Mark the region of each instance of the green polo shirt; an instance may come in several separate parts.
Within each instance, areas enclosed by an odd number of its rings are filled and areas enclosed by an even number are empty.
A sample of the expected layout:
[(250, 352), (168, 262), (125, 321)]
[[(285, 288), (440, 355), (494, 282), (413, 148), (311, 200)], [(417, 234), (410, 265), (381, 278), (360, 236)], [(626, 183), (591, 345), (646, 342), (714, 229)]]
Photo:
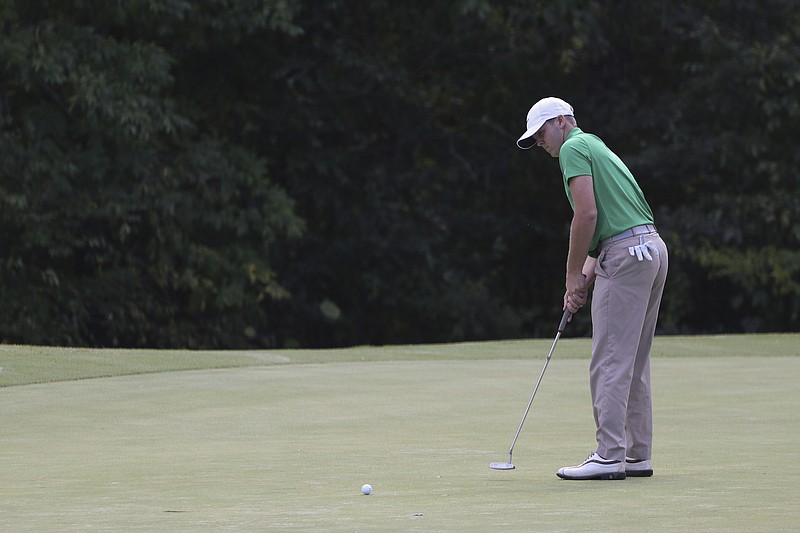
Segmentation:
[(651, 209), (631, 172), (618, 156), (611, 151), (599, 137), (585, 133), (577, 127), (569, 132), (559, 152), (559, 162), (568, 199), (574, 211), (574, 203), (569, 186), (569, 180), (575, 176), (588, 175), (592, 177), (597, 211), (597, 223), (589, 249), (589, 256), (597, 257), (599, 242), (633, 227), (645, 224), (654, 224), (654, 218)]

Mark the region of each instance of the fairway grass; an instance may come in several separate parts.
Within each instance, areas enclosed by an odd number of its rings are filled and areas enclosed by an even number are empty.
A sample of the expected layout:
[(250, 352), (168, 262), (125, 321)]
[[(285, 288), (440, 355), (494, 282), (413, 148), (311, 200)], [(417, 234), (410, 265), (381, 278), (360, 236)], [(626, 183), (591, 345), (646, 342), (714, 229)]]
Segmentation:
[[(0, 345), (0, 387), (73, 380), (178, 371), (293, 364), (359, 362), (453, 360), (526, 360), (545, 355), (552, 341), (542, 339), (429, 345), (414, 345), (336, 349), (321, 349), (216, 351), (101, 349)], [(742, 335), (690, 337), (680, 336), (657, 337), (652, 350), (653, 357), (680, 357), (793, 356), (800, 355), (800, 335), (786, 334), (763, 334), (759, 335)], [(558, 355), (559, 359), (586, 358), (590, 349), (590, 339), (561, 339)]]
[[(568, 482), (554, 476), (559, 467), (580, 462), (594, 447), (588, 380), (587, 339), (560, 340), (514, 452), (515, 471), (489, 470), (490, 461), (503, 461), (552, 340), (309, 351), (221, 352), (68, 350), (10, 346), (0, 349), (1, 376), (0, 407), (0, 530), (11, 531), (795, 531), (799, 522), (800, 470), (798, 462), (800, 395), (799, 335), (658, 338), (654, 347), (655, 477), (612, 482)], [(359, 493), (364, 482), (376, 489), (369, 497)]]

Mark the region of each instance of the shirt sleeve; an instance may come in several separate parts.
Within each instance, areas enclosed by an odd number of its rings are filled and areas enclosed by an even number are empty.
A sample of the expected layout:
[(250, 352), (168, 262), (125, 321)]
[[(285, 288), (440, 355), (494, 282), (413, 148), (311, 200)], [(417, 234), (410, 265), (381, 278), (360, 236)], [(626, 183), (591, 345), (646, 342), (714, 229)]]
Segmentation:
[(559, 160), (562, 172), (565, 182), (574, 177), (584, 175), (593, 176), (591, 159), (587, 145), (579, 139), (566, 141), (559, 152)]

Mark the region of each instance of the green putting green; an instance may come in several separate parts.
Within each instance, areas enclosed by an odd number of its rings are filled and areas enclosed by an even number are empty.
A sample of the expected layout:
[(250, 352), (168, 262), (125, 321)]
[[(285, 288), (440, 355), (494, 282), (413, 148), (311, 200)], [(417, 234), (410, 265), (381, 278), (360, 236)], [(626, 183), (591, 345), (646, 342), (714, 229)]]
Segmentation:
[[(653, 477), (609, 482), (569, 482), (554, 476), (559, 467), (580, 462), (595, 446), (587, 382), (588, 340), (560, 340), (514, 451), (515, 471), (490, 470), (491, 461), (504, 461), (551, 340), (309, 351), (233, 352), (127, 351), (13, 347), (0, 348), (0, 383), (17, 385), (0, 388), (0, 456), (3, 466), (0, 487), (0, 523), (7, 531), (607, 531), (792, 531), (799, 521), (800, 471), (796, 451), (800, 435), (799, 335), (658, 338), (654, 350), (653, 373), (656, 432)], [(359, 488), (369, 482), (375, 493), (365, 497)]]

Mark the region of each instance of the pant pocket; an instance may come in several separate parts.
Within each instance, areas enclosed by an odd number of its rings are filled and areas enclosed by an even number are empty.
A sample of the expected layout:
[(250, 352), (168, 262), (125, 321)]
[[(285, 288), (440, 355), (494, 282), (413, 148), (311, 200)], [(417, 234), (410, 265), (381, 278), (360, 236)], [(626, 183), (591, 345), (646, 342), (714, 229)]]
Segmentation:
[(613, 245), (602, 250), (598, 257), (595, 268), (595, 272), (598, 277), (603, 277), (608, 279), (612, 278), (619, 273), (629, 259), (636, 261), (635, 257), (631, 257), (628, 252), (627, 246), (614, 246)]

